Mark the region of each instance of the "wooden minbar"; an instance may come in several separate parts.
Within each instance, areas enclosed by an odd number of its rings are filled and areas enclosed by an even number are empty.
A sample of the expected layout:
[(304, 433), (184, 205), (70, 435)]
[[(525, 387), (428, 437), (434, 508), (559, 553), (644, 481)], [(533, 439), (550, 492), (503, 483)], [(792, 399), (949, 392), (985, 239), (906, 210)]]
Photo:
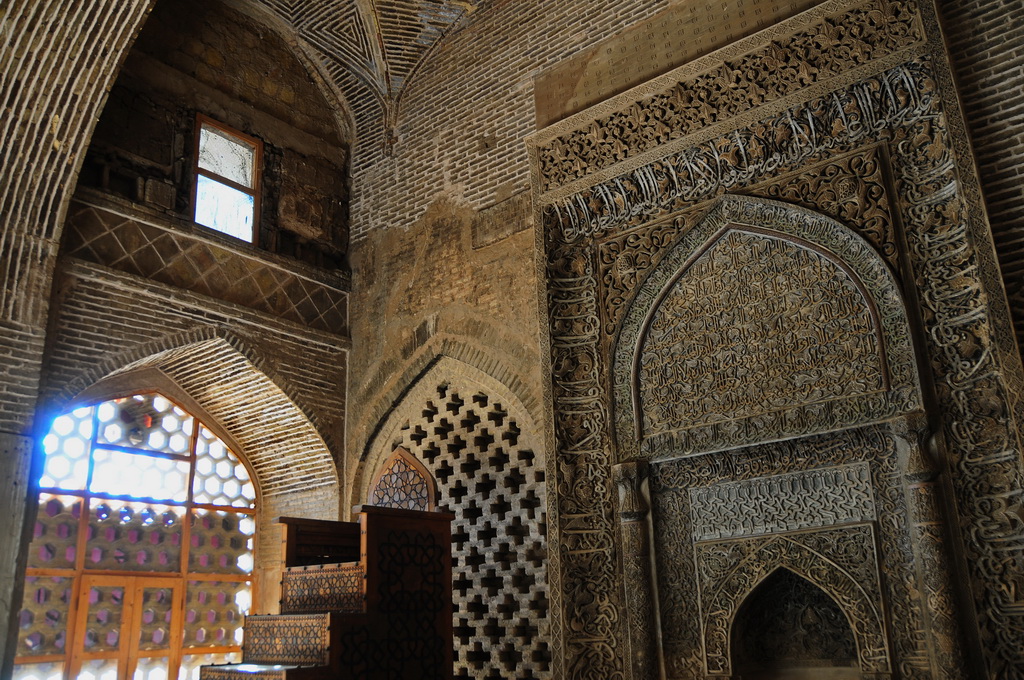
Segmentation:
[(202, 667), (201, 680), (234, 680), (240, 678), (390, 680), (450, 680), (453, 676), (451, 529), (452, 514), (365, 506), (358, 506), (356, 523), (282, 518), (284, 566), (280, 615), (253, 615), (246, 618), (242, 663)]

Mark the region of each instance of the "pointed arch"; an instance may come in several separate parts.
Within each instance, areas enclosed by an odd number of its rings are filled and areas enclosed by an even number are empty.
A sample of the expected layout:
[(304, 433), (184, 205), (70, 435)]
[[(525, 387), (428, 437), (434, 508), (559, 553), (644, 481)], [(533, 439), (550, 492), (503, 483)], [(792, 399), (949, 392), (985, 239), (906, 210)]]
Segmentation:
[(727, 195), (719, 199), (700, 223), (683, 235), (650, 272), (630, 303), (615, 342), (612, 367), (615, 435), (620, 459), (657, 458), (743, 446), (877, 422), (923, 407), (907, 312), (898, 281), (883, 258), (856, 232), (835, 220), (807, 209), (760, 198)]
[[(352, 482), (352, 500), (368, 498), (376, 486), (377, 472), (405, 450), (417, 458), (437, 484), (437, 509), (453, 513), (452, 534), (453, 573), (458, 582), (453, 594), (453, 624), (469, 633), (456, 638), (456, 675), (475, 678), (531, 675), (542, 678), (551, 672), (547, 651), (549, 640), (545, 627), (549, 598), (546, 564), (548, 560), (546, 463), (535, 423), (511, 388), (489, 374), (451, 356), (438, 356), (424, 371), (414, 375), (378, 425)], [(529, 626), (537, 631), (520, 645), (521, 655), (505, 655), (496, 647), (480, 655), (472, 640), (485, 635), (510, 638)], [(480, 605), (478, 593), (496, 589), (503, 594)], [(511, 609), (519, 613), (514, 622), (506, 615)]]
[(482, 391), (499, 399), (517, 421), (523, 424), (522, 429), (531, 449), (539, 451), (540, 442), (538, 438), (535, 422), (517, 394), (506, 384), (478, 368), (457, 358), (442, 354), (436, 356), (410, 378), (410, 382), (396, 391), (392, 405), (381, 417), (368, 442), (351, 481), (351, 495), (352, 503), (368, 497), (371, 489), (371, 472), (381, 469), (384, 461), (394, 450), (391, 445), (408, 418), (407, 410), (430, 400), (438, 384), (449, 383), (458, 385), (466, 391)]
[(371, 491), (367, 499), (369, 505), (425, 511), (434, 511), (436, 504), (436, 483), (424, 464), (404, 447), (397, 447), (380, 468), (370, 486)]
[(863, 674), (886, 673), (890, 670), (890, 657), (882, 613), (878, 605), (857, 579), (840, 566), (802, 544), (784, 537), (778, 537), (764, 542), (760, 547), (733, 566), (702, 598), (703, 617), (702, 626), (707, 667), (717, 673), (731, 674), (733, 629), (742, 605), (763, 582), (780, 569), (786, 569), (822, 591), (837, 604), (850, 625), (857, 648), (857, 662)]
[(95, 368), (63, 388), (48, 404), (49, 410), (60, 410), (71, 404), (124, 391), (129, 384), (134, 389), (168, 389), (194, 402), (238, 449), (251, 466), (264, 496), (317, 493), (326, 494), (325, 520), (336, 518), (340, 491), (339, 478), (330, 447), (315, 416), (299, 405), (266, 370), (266, 363), (237, 336), (222, 329), (206, 327), (135, 347)]
[(780, 567), (764, 578), (750, 593), (740, 606), (734, 619), (731, 634), (731, 661), (734, 672), (741, 675), (759, 673), (776, 674), (798, 669), (828, 670), (829, 677), (861, 678), (860, 668), (857, 662), (856, 644), (849, 620), (837, 602), (810, 581), (784, 567)]

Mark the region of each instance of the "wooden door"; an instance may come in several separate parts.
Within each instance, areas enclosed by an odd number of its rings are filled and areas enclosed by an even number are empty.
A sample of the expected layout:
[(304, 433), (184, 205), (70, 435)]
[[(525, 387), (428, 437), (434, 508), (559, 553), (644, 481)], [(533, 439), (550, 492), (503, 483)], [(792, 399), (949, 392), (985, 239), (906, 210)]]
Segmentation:
[(74, 678), (91, 676), (97, 680), (167, 680), (177, 677), (180, 660), (180, 620), (183, 608), (181, 579), (143, 576), (82, 576), (78, 592), (78, 617), (71, 662), (66, 677)]

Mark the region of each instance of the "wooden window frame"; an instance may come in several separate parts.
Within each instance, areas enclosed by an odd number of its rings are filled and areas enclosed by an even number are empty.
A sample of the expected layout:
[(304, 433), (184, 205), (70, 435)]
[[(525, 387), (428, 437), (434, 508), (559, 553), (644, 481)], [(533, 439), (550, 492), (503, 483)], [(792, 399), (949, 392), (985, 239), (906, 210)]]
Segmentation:
[[(248, 242), (256, 246), (258, 232), (261, 203), (261, 194), (263, 143), (257, 138), (242, 132), (204, 114), (197, 113), (194, 131), (192, 201), (192, 218), (194, 222), (198, 205), (198, 189), (199, 177), (203, 176), (254, 197), (253, 207), (252, 234)], [(253, 187), (249, 188), (211, 171), (199, 167), (200, 155), (201, 132), (204, 124), (238, 139), (254, 148), (253, 166)], [(231, 235), (206, 225), (199, 225), (227, 236)]]

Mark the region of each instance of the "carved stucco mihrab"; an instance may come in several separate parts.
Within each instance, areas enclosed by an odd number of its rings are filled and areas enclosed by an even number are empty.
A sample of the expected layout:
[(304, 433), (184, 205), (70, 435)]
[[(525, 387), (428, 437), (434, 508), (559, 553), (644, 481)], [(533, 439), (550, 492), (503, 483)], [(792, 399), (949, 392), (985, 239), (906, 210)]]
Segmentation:
[(623, 319), (613, 361), (616, 435), (620, 458), (655, 457), (741, 445), (769, 438), (814, 433), (884, 418), (921, 407), (906, 313), (896, 281), (880, 256), (855, 232), (819, 214), (764, 199), (724, 196), (699, 223), (686, 233), (648, 274)]
[[(720, 570), (724, 572), (699, 581), (706, 668), (709, 675), (727, 676), (732, 672), (731, 629), (740, 606), (757, 585), (779, 568), (785, 568), (805, 578), (832, 598), (849, 619), (857, 647), (857, 659), (862, 673), (883, 676), (890, 674), (889, 654), (880, 603), (876, 556), (871, 525), (859, 525), (822, 532), (735, 540), (734, 545), (698, 544), (696, 551), (697, 571), (704, 577), (708, 571)], [(854, 569), (843, 569), (831, 555), (841, 549)], [(827, 550), (820, 554), (813, 547), (817, 538)]]
[[(537, 222), (546, 259), (551, 372), (553, 517), (561, 537), (559, 569), (551, 578), (565, 677), (608, 678), (630, 673), (620, 652), (625, 614), (614, 556), (617, 536), (610, 511), (610, 467), (619, 457), (611, 425), (620, 413), (613, 403), (610, 354), (640, 283), (703, 220), (712, 200), (727, 192), (768, 196), (817, 210), (860, 232), (890, 267), (908, 305), (919, 307), (922, 360), (934, 382), (934, 421), (949, 446), (941, 465), (949, 467), (973, 608), (965, 617), (976, 624), (985, 647), (977, 653), (988, 677), (1024, 678), (1024, 537), (1019, 520), (1023, 475), (1014, 404), (1022, 382), (971, 156), (933, 4), (893, 0), (863, 3), (831, 2), (544, 130), (531, 140)], [(887, 582), (894, 672), (904, 677), (957, 677), (960, 666), (951, 597), (944, 565), (941, 520), (914, 519), (914, 531), (891, 532), (891, 521), (878, 523), (882, 573), (899, 573), (918, 559), (925, 581), (920, 590)], [(666, 661), (669, 677), (697, 677), (699, 638), (687, 632), (695, 609), (664, 594), (695, 588), (694, 574), (678, 567), (666, 574), (658, 557)], [(884, 481), (873, 471), (878, 517), (906, 518), (908, 502), (899, 470), (887, 469)], [(691, 536), (675, 529), (654, 542), (661, 550)], [(655, 517), (688, 500), (674, 497), (655, 499)], [(831, 35), (826, 56), (799, 36)], [(887, 417), (871, 409), (860, 411), (866, 422), (898, 415), (897, 399)], [(842, 183), (816, 180), (842, 164)], [(845, 432), (835, 445), (845, 449), (864, 437)], [(875, 35), (866, 41), (843, 31), (852, 26)], [(795, 463), (785, 459), (771, 474), (793, 472)], [(760, 434), (769, 439), (783, 434), (771, 423)], [(703, 457), (722, 467), (722, 453)], [(750, 96), (754, 85), (770, 94)], [(749, 76), (735, 65), (752, 64)]]
[[(886, 161), (882, 147), (872, 146), (771, 181), (743, 189), (743, 194), (776, 199), (813, 210), (850, 227), (868, 241), (894, 271), (900, 271), (899, 249), (890, 207), (889, 190), (882, 171)], [(621, 314), (634, 289), (657, 259), (660, 252), (697, 223), (707, 211), (692, 206), (664, 221), (641, 226), (598, 242), (604, 335), (611, 339), (617, 332)]]
[(884, 354), (869, 302), (854, 279), (823, 254), (774, 234), (734, 226), (718, 236), (657, 300), (639, 343), (634, 382), (641, 436), (756, 416), (810, 402), (819, 402), (881, 391), (886, 387)]
[[(776, 567), (783, 566), (800, 573), (835, 597), (848, 617), (862, 619), (855, 627), (862, 669), (874, 673), (897, 673), (903, 678), (947, 677), (954, 677), (932, 668), (925, 605), (919, 593), (913, 559), (912, 531), (906, 518), (906, 500), (897, 453), (899, 441), (884, 425), (845, 432), (663, 462), (653, 466), (651, 486), (655, 520), (655, 538), (666, 663), (671, 678), (703, 678), (705, 664), (728, 673), (728, 626), (745, 595)], [(728, 512), (727, 504), (696, 509), (693, 500), (725, 495), (740, 487), (754, 506), (776, 506), (771, 521), (739, 537), (735, 525), (725, 538), (696, 539), (707, 512), (720, 519)], [(870, 492), (852, 490), (834, 491), (840, 479), (861, 479), (866, 472)], [(707, 658), (701, 651), (709, 637), (719, 640), (717, 650)], [(710, 600), (710, 590), (733, 604), (724, 609)], [(804, 485), (823, 487), (824, 493), (804, 493)], [(847, 593), (845, 602), (832, 591), (840, 588)], [(878, 570), (887, 575), (885, 581), (878, 579)], [(779, 550), (791, 556), (779, 559)]]
[(744, 481), (732, 481), (690, 489), (690, 502), (694, 541), (716, 540), (819, 527), (876, 519), (869, 467), (866, 463), (859, 463), (778, 475)]

